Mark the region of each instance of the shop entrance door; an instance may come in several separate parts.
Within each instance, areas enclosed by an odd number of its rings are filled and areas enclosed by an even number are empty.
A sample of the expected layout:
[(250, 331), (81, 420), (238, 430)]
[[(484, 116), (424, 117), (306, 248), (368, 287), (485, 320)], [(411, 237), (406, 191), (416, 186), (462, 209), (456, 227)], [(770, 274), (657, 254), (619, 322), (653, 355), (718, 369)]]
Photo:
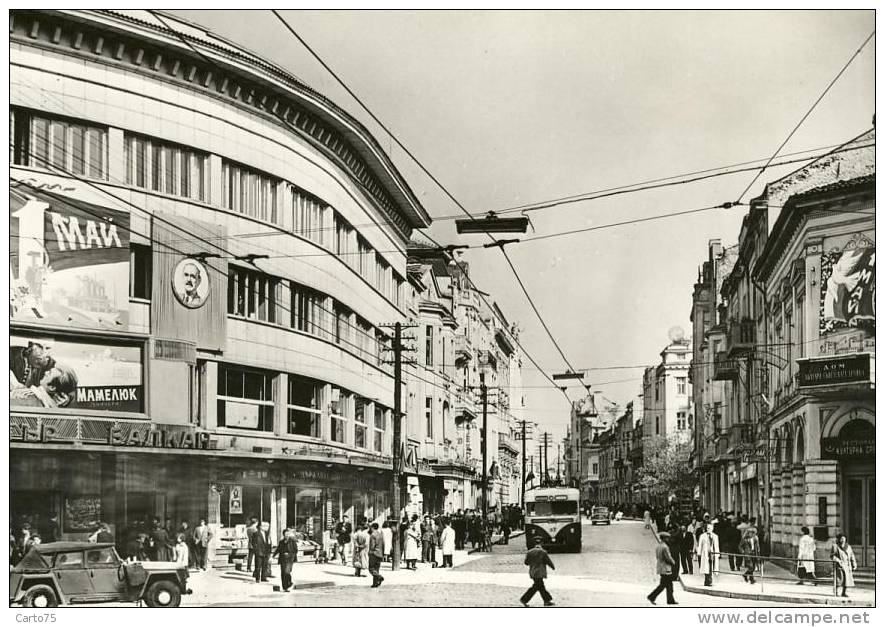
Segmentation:
[(847, 464), (843, 473), (843, 514), (845, 523), (843, 529), (854, 552), (859, 567), (873, 567), (875, 563), (875, 482), (874, 467), (869, 463), (863, 464)]

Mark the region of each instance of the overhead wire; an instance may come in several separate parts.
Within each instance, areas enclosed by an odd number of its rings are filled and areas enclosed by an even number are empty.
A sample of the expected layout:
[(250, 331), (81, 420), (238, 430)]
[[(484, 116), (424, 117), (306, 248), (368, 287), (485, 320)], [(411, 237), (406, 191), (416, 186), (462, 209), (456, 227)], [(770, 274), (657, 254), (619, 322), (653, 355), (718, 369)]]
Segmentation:
[(789, 141), (826, 95), (853, 62), (860, 54), (875, 34), (875, 30), (872, 31), (843, 66), (797, 123), (761, 169), (757, 173), (739, 196), (736, 202), (740, 203), (746, 194)]

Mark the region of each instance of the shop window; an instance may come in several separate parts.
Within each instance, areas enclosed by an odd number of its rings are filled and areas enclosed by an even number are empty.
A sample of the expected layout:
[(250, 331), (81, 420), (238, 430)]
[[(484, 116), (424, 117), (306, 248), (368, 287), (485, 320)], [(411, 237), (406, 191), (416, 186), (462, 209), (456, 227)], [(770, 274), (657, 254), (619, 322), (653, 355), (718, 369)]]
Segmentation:
[(321, 418), (320, 399), (322, 384), (312, 380), (288, 375), (288, 402), (287, 406), (288, 424), (288, 434), (320, 438), (320, 422)]
[(374, 425), (374, 433), (373, 450), (378, 453), (383, 453), (383, 439), (386, 428), (386, 410), (376, 404), (375, 408)]
[(222, 180), (223, 184), (222, 199), (222, 204), (225, 209), (270, 223), (281, 225), (277, 203), (277, 190), (281, 180), (270, 175), (227, 160), (223, 160), (222, 167)]
[(104, 180), (108, 179), (107, 162), (107, 129), (71, 119), (34, 113), (17, 107), (10, 110), (10, 123), (12, 135), (11, 159), (14, 164), (63, 172), (79, 176)]
[(150, 246), (139, 244), (130, 243), (130, 297), (150, 300), (152, 288), (152, 250)]
[(273, 375), (256, 371), (243, 370), (222, 366), (219, 370), (218, 380), (217, 415), (219, 427), (225, 427), (269, 432), (273, 430), (274, 401), (273, 392)]
[(179, 145), (149, 137), (126, 133), (124, 141), (124, 148), (126, 163), (126, 183), (133, 186), (165, 194), (179, 196), (200, 201), (208, 200), (209, 178), (209, 154)]

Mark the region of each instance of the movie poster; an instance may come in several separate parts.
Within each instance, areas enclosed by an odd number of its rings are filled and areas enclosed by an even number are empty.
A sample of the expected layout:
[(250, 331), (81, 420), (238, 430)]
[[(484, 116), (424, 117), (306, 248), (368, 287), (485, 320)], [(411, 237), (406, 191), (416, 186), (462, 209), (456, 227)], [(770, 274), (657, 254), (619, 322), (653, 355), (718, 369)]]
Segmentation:
[(823, 254), (821, 260), (821, 301), (820, 332), (824, 334), (838, 329), (854, 327), (875, 330), (875, 246), (865, 248), (852, 248), (842, 251), (833, 251)]
[(62, 196), (54, 192), (34, 190), (23, 186), (10, 188), (10, 320), (68, 327), (126, 330), (128, 325), (129, 279), (129, 214)]
[(35, 337), (12, 335), (10, 339), (10, 406), (12, 410), (30, 408), (49, 408), (140, 413), (144, 412), (142, 350), (139, 345), (112, 345), (63, 340), (47, 337)]

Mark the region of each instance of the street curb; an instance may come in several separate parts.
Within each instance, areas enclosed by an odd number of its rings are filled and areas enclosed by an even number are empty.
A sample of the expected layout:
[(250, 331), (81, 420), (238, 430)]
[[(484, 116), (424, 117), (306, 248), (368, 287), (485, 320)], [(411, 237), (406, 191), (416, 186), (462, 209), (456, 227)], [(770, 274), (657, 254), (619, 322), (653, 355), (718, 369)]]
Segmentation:
[[(512, 533), (509, 538), (511, 540), (518, 537), (524, 535), (524, 530), (519, 530), (519, 531)], [(485, 552), (487, 551), (482, 551), (478, 548), (474, 548), (467, 551), (467, 555), (471, 555), (477, 552)], [(499, 544), (499, 542), (493, 542), (492, 545)], [(488, 553), (492, 553), (490, 550)]]
[(680, 578), (680, 582), (684, 591), (692, 593), (721, 597), (746, 600), (767, 601), (797, 604), (809, 604), (843, 606), (859, 606), (852, 603), (852, 599), (834, 598), (823, 597), (819, 599), (806, 597), (796, 597), (785, 595), (735, 592), (723, 590), (717, 590), (714, 588), (691, 586), (685, 584)]

